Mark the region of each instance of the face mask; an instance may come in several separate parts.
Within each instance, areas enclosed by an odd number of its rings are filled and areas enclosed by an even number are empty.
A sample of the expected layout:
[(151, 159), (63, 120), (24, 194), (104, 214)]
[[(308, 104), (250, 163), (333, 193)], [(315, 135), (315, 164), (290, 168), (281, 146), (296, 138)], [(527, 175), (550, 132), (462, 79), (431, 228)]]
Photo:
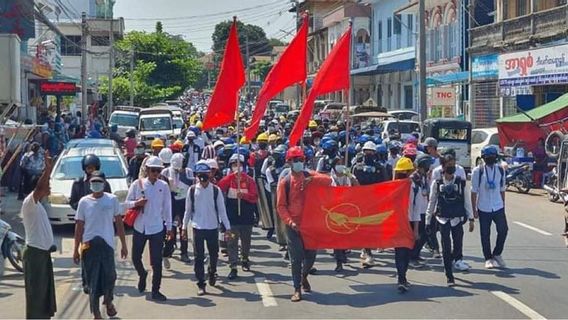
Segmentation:
[(94, 193), (98, 193), (104, 191), (104, 183), (102, 182), (91, 182), (90, 184), (90, 188)]
[(231, 168), (232, 172), (236, 173), (238, 172), (242, 172), (242, 166), (238, 165), (240, 166), (232, 166)]
[(248, 144), (244, 144), (240, 146), (247, 150), (250, 150), (250, 145)]
[(345, 173), (345, 169), (346, 169), (345, 165), (336, 165), (335, 168), (336, 173), (344, 174)]
[(315, 139), (313, 140), (314, 144), (314, 145), (318, 146), (320, 144), (321, 140), (319, 139)]
[(302, 162), (293, 162), (292, 165), (292, 170), (295, 172), (300, 172), (304, 170), (304, 163)]
[(452, 175), (456, 172), (456, 167), (454, 166), (448, 166), (450, 167), (446, 167), (445, 172), (446, 173)]
[(207, 174), (202, 174), (198, 175), (198, 177), (200, 182), (205, 182), (209, 181), (209, 175)]
[(262, 149), (266, 149), (268, 145), (267, 143), (259, 143), (259, 148)]
[(136, 148), (135, 150), (135, 154), (138, 155), (143, 155), (145, 152), (146, 151), (142, 148)]
[(488, 157), (484, 159), (485, 163), (488, 165), (494, 165), (496, 162), (496, 158), (494, 157)]

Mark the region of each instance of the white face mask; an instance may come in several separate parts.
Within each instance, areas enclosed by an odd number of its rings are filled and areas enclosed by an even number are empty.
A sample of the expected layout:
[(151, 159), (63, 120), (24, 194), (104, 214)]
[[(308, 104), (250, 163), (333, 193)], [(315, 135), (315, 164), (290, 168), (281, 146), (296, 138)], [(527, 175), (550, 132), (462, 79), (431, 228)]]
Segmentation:
[(336, 165), (335, 168), (336, 173), (340, 174), (344, 174), (346, 169), (346, 166), (344, 165)]
[(302, 162), (293, 162), (292, 165), (292, 171), (296, 172), (300, 172), (304, 170), (304, 163)]
[(242, 166), (240, 165), (236, 166), (232, 166), (232, 168), (231, 166), (232, 172), (236, 173), (238, 172), (242, 172)]
[(94, 193), (98, 193), (104, 191), (104, 183), (102, 182), (91, 182), (90, 184), (90, 188)]

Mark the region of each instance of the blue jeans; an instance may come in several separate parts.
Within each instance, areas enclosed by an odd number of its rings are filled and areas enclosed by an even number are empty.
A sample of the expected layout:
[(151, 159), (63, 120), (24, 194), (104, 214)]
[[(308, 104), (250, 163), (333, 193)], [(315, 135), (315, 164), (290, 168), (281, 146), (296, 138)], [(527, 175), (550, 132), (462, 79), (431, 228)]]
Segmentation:
[[(485, 212), (479, 211), (480, 232), (482, 249), (485, 260), (491, 259), (495, 256), (499, 256), (503, 253), (504, 246), (508, 231), (508, 226), (504, 209), (494, 212)], [(497, 232), (497, 238), (495, 248), (491, 251), (491, 242), (490, 238), (491, 232), (491, 225), (493, 221), (495, 223)]]
[(287, 244), (289, 252), (291, 265), (293, 283), (296, 290), (301, 289), (301, 282), (303, 274), (307, 276), (309, 271), (313, 266), (316, 256), (316, 250), (306, 250), (304, 247), (303, 241), (300, 233), (286, 225)]

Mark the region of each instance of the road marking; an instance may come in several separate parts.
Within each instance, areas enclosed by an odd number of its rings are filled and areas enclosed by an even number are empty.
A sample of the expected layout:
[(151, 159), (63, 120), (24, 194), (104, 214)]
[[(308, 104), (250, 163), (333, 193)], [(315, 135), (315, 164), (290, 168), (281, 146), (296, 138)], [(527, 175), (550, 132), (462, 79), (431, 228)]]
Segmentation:
[(278, 305), (274, 297), (269, 285), (266, 280), (265, 278), (255, 278), (255, 282), (258, 290), (262, 298), (263, 305), (266, 307), (271, 307), (278, 306)]
[(507, 303), (525, 315), (530, 319), (547, 319), (520, 301), (508, 294), (504, 292), (500, 291), (491, 291), (491, 293)]
[(541, 234), (543, 235), (550, 236), (553, 235), (550, 233), (537, 228), (524, 223), (518, 221), (514, 221), (514, 223), (518, 225), (526, 228)]

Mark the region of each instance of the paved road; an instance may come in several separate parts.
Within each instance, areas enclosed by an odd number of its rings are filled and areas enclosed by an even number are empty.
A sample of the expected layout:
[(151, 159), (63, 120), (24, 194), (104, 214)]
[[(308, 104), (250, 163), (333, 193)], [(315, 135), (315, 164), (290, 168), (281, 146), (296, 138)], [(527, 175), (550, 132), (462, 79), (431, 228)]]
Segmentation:
[[(209, 295), (197, 298), (192, 267), (177, 260), (172, 260), (172, 270), (164, 271), (163, 292), (169, 299), (164, 303), (155, 303), (135, 289), (137, 278), (130, 262), (118, 260), (118, 277), (115, 302), (121, 318), (506, 318), (566, 318), (568, 314), (568, 281), (568, 251), (560, 235), (563, 225), (563, 205), (549, 203), (539, 192), (529, 195), (507, 194), (507, 212), (510, 230), (504, 256), (509, 266), (507, 270), (484, 270), (478, 231), (465, 234), (464, 259), (474, 267), (470, 272), (457, 274), (457, 287), (446, 288), (441, 260), (429, 258), (427, 270), (410, 270), (408, 276), (413, 288), (407, 294), (400, 294), (396, 292), (393, 252), (387, 251), (378, 255), (378, 266), (366, 270), (360, 268), (356, 252), (349, 257), (351, 262), (343, 273), (337, 274), (333, 271), (335, 264), (330, 255), (324, 252), (318, 254), (317, 264), (318, 274), (310, 278), (314, 293), (304, 295), (305, 300), (300, 303), (288, 302), (292, 290), (290, 272), (277, 247), (263, 237), (264, 232), (258, 230), (254, 237), (252, 255), (254, 273), (240, 273), (240, 278), (232, 283), (225, 280), (229, 270), (224, 258), (219, 269), (221, 277), (217, 287), (209, 289)], [(60, 251), (54, 256), (58, 307), (57, 318), (90, 318), (87, 297), (79, 289), (79, 270), (71, 263), (72, 228), (56, 228)], [(24, 293), (22, 276), (9, 270), (0, 282), (0, 318), (20, 318), (24, 316)], [(14, 224), (16, 230), (21, 230), (19, 214), (9, 213), (3, 218)], [(15, 211), (20, 203), (10, 198), (7, 211)]]

